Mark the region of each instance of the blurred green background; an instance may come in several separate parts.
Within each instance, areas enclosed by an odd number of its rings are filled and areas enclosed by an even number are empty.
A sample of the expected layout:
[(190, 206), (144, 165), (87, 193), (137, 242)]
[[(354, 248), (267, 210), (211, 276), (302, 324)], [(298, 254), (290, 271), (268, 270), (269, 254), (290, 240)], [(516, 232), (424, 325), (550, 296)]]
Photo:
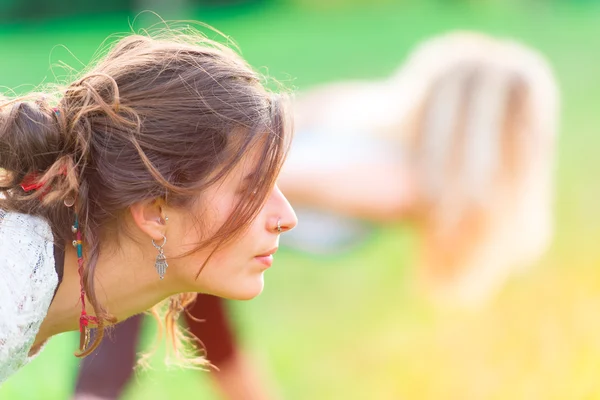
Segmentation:
[[(384, 77), (395, 69), (418, 41), (452, 29), (471, 29), (515, 38), (542, 51), (552, 63), (560, 84), (563, 104), (557, 175), (556, 234), (552, 247), (540, 262), (509, 282), (501, 294), (482, 310), (467, 312), (442, 310), (431, 305), (413, 284), (414, 235), (409, 226), (385, 226), (359, 248), (342, 256), (319, 258), (282, 250), (274, 268), (267, 273), (265, 292), (254, 301), (231, 303), (243, 344), (283, 399), (600, 399), (600, 210), (600, 135), (596, 123), (600, 99), (600, 4), (592, 1), (361, 1), (212, 1), (175, 10), (176, 0), (165, 10), (159, 1), (131, 3), (105, 0), (100, 7), (92, 2), (30, 1), (0, 0), (0, 86), (23, 92), (55, 79), (50, 66), (62, 61), (78, 69), (86, 63), (108, 35), (130, 31), (135, 12), (149, 4), (165, 18), (202, 20), (235, 39), (249, 63), (295, 90), (331, 80)], [(40, 357), (0, 387), (0, 399), (67, 399), (71, 395), (78, 359), (72, 356), (78, 339), (71, 333), (53, 339)], [(163, 368), (159, 351), (148, 372), (139, 372), (127, 391), (125, 399), (217, 398), (206, 373)], [(133, 26), (136, 30), (157, 19), (145, 13)], [(148, 318), (144, 343), (151, 341), (155, 327)]]

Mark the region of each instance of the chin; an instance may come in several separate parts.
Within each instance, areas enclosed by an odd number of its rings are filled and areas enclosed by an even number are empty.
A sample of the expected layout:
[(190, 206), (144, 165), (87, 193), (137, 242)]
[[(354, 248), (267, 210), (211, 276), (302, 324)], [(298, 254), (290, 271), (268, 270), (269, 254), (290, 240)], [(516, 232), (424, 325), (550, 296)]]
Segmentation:
[(211, 294), (221, 297), (233, 300), (250, 300), (256, 297), (262, 293), (264, 286), (264, 282), (262, 274), (261, 274), (260, 278), (253, 279), (251, 280), (249, 279), (234, 286), (229, 286), (221, 290), (215, 291)]

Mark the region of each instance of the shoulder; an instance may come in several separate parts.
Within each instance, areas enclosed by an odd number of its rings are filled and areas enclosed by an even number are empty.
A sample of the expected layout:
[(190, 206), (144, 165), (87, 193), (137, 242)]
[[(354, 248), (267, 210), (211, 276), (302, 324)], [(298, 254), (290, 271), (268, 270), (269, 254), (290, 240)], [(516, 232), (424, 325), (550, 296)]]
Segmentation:
[(28, 353), (52, 300), (58, 281), (54, 263), (54, 239), (49, 224), (42, 218), (16, 213), (7, 213), (0, 210), (0, 281), (0, 345), (0, 382), (28, 361)]
[(53, 250), (54, 240), (50, 226), (45, 220), (39, 217), (24, 214), (0, 211), (0, 270), (4, 276), (9, 276), (17, 282), (28, 282), (34, 285), (38, 283), (39, 278), (43, 278), (49, 275), (55, 275)]

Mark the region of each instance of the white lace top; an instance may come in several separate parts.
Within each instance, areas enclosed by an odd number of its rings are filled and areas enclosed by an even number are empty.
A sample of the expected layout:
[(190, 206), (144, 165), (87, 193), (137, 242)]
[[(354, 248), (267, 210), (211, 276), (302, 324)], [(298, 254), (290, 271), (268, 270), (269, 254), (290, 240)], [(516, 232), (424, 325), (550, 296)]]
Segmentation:
[(0, 384), (12, 374), (28, 363), (33, 358), (28, 355), (41, 324), (46, 315), (58, 283), (58, 278), (54, 263), (53, 235), (47, 222), (40, 218), (18, 213), (7, 213), (0, 209)]

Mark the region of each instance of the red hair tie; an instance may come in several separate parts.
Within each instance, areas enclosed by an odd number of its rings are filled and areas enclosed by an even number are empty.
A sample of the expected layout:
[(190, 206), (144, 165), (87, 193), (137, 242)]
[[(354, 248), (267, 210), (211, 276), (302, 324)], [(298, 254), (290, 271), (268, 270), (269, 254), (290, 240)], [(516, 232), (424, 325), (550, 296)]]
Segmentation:
[(20, 185), (22, 189), (26, 192), (28, 192), (40, 189), (45, 183), (46, 182), (39, 181), (39, 176), (37, 173), (33, 172), (28, 174), (27, 174)]
[[(31, 172), (25, 176), (20, 185), (25, 192), (29, 192), (33, 191), (38, 190), (43, 187), (47, 182), (39, 180), (40, 174), (36, 172)], [(60, 175), (67, 176), (67, 171), (66, 166), (63, 165), (60, 169)], [(44, 194), (45, 196), (50, 189), (51, 188), (47, 188), (46, 191), (39, 197), (43, 198)]]

